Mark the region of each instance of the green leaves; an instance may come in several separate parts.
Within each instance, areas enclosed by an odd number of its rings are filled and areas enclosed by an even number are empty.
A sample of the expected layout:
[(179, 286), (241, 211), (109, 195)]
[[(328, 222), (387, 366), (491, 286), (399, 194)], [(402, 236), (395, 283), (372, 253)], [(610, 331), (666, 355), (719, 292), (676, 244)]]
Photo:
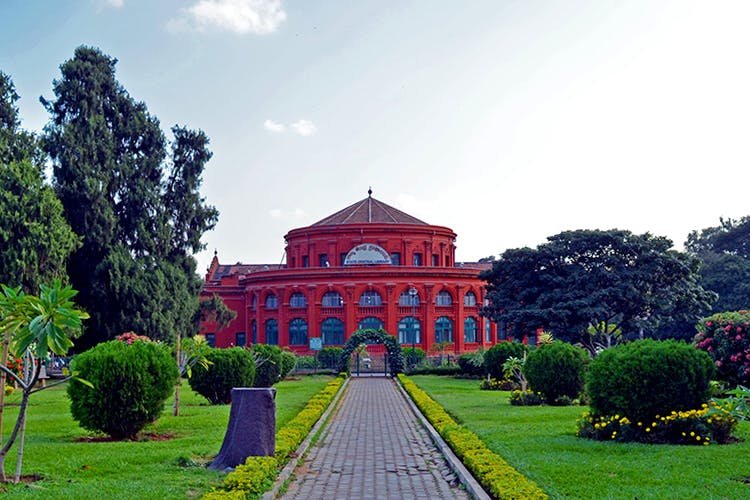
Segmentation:
[(11, 288), (3, 285), (0, 297), (0, 330), (11, 336), (11, 349), (15, 355), (20, 356), (28, 349), (33, 349), (36, 356), (41, 359), (46, 359), (50, 352), (60, 355), (65, 355), (73, 345), (72, 338), (78, 335), (82, 328), (82, 321), (90, 316), (87, 313), (76, 308), (72, 298), (78, 293), (69, 286), (62, 287), (60, 281), (56, 281), (50, 286), (42, 285), (39, 296), (26, 295), (17, 288)]

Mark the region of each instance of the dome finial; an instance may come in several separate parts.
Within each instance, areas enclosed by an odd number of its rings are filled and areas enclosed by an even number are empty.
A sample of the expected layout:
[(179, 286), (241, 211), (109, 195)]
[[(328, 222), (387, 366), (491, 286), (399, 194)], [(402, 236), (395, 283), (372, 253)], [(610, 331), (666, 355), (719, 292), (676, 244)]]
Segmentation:
[(372, 190), (371, 185), (368, 190), (368, 197), (371, 197), (372, 193)]

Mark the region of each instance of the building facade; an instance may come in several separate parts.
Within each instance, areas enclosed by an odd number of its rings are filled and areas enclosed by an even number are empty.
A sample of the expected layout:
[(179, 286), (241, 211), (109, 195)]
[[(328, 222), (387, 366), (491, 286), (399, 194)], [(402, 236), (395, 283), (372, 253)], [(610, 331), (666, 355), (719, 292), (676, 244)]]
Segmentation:
[(238, 315), (226, 328), (220, 329), (212, 322), (201, 323), (201, 333), (216, 347), (242, 346), (257, 343), (273, 344), (288, 348), (299, 354), (308, 354), (310, 337), (320, 337), (324, 346), (340, 346), (359, 328), (383, 328), (406, 346), (414, 345), (430, 352), (441, 349), (457, 353), (489, 346), (497, 339), (496, 325), (479, 315), (484, 293), (483, 281), (477, 275), (491, 264), (455, 262), (456, 234), (450, 228), (428, 224), (373, 198), (369, 190), (368, 197), (310, 226), (290, 230), (286, 236), (285, 265), (248, 264), (222, 265), (215, 254), (205, 278), (202, 297), (218, 294)]

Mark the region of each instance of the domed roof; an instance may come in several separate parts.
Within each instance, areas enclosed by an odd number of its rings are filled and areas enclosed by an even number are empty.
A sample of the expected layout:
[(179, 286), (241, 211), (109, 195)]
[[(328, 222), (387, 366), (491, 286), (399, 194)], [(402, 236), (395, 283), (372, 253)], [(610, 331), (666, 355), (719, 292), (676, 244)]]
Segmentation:
[(313, 224), (312, 226), (320, 226), (350, 224), (373, 223), (402, 224), (429, 225), (427, 223), (376, 199), (372, 198), (372, 191), (368, 190), (368, 197), (349, 206)]

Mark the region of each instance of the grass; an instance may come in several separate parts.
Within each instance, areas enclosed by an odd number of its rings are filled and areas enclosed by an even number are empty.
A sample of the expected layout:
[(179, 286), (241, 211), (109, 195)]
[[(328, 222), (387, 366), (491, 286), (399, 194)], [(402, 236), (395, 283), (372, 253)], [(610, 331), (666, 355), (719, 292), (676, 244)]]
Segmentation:
[[(171, 435), (172, 439), (135, 442), (87, 442), (80, 439), (96, 436), (80, 428), (70, 415), (68, 400), (63, 385), (32, 395), (28, 416), (23, 475), (38, 474), (44, 479), (27, 485), (6, 485), (7, 491), (15, 497), (34, 498), (123, 498), (160, 499), (197, 497), (220, 483), (223, 476), (202, 466), (219, 452), (229, 417), (229, 405), (210, 406), (205, 399), (191, 391), (188, 385), (183, 384), (181, 414), (178, 418), (171, 415), (172, 400), (167, 402), (165, 412), (159, 420), (146, 428), (144, 432)], [(277, 429), (296, 415), (311, 397), (333, 378), (329, 376), (309, 376), (296, 380), (284, 381), (276, 385)], [(4, 418), (4, 436), (8, 435), (18, 411), (18, 407), (8, 406)], [(10, 473), (15, 464), (15, 448), (5, 461)], [(18, 402), (19, 396), (9, 397), (8, 403)]]
[(432, 376), (411, 376), (412, 380), (443, 406), (453, 417), (476, 433), (490, 448), (535, 482), (553, 498), (750, 498), (750, 485), (741, 481), (750, 477), (750, 423), (741, 422), (737, 434), (744, 442), (729, 445), (691, 446), (624, 444), (593, 441), (575, 437), (576, 420), (587, 408), (577, 407), (514, 407), (508, 404), (508, 392), (479, 390), (479, 381)]

